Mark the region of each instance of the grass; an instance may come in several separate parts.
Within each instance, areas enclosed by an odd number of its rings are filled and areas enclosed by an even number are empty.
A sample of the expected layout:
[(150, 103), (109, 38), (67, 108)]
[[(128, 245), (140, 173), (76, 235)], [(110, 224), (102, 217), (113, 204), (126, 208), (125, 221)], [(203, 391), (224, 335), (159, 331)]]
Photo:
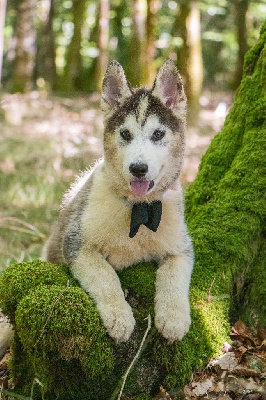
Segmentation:
[(99, 111), (94, 102), (88, 102), (89, 106), (85, 109), (86, 99), (49, 99), (40, 94), (33, 93), (28, 95), (4, 95), (1, 103), (0, 118), (0, 127), (1, 131), (0, 142), (0, 273), (9, 265), (15, 262), (30, 261), (40, 256), (42, 248), (51, 231), (52, 225), (57, 216), (63, 194), (79, 171), (89, 166), (101, 154), (100, 135), (100, 129), (101, 121)]
[(0, 159), (5, 161), (7, 153), (11, 167), (8, 171), (3, 172), (3, 162), (0, 177), (0, 202), (1, 206), (0, 223), (0, 269), (4, 268), (15, 261), (30, 261), (31, 259), (39, 256), (41, 249), (48, 235), (52, 223), (56, 217), (59, 206), (63, 193), (68, 186), (72, 176), (66, 178), (59, 175), (55, 170), (53, 166), (53, 161), (56, 156), (48, 140), (28, 140), (24, 137), (20, 138), (15, 137), (9, 138), (7, 133), (2, 139), (0, 147)]

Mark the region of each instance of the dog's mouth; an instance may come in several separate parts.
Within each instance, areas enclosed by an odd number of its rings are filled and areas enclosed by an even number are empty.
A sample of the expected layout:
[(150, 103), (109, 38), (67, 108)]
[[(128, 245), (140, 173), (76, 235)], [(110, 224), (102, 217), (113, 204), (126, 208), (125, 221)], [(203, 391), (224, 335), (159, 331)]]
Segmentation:
[(144, 196), (152, 189), (154, 185), (154, 181), (153, 180), (149, 181), (145, 180), (137, 180), (131, 182), (131, 188), (133, 195), (137, 197)]

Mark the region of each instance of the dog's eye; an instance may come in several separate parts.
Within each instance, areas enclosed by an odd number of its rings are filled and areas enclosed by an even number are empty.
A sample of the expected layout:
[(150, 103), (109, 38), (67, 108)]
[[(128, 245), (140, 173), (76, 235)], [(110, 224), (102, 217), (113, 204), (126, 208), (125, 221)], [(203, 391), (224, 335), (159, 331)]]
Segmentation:
[(120, 132), (120, 137), (121, 135), (122, 139), (128, 142), (130, 142), (132, 138), (132, 136), (129, 130), (127, 129), (122, 129)]
[(155, 142), (161, 140), (165, 135), (165, 131), (158, 129), (156, 129), (153, 133), (151, 137), (151, 140)]

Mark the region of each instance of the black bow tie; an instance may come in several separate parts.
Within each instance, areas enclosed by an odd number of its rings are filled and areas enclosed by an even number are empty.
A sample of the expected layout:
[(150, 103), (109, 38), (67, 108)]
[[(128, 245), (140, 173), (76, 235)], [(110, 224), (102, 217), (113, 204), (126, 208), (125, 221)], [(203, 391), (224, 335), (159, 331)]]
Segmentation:
[(152, 231), (156, 232), (158, 227), (160, 223), (162, 212), (162, 202), (158, 200), (151, 203), (144, 202), (142, 203), (135, 203), (132, 208), (131, 220), (129, 237), (132, 238), (135, 236), (138, 231), (139, 227), (143, 224)]

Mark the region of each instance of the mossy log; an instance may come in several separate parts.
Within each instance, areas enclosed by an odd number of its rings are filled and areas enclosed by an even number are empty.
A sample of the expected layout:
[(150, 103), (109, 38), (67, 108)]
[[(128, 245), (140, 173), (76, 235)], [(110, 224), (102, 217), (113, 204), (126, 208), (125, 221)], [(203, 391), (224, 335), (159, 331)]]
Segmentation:
[[(265, 58), (266, 28), (265, 24), (257, 45), (247, 53), (242, 83), (238, 91), (222, 132), (215, 137), (202, 161), (198, 176), (186, 192), (187, 220), (195, 251), (195, 263), (190, 292), (192, 315), (192, 326), (182, 341), (169, 344), (152, 326), (140, 356), (128, 376), (121, 399), (149, 400), (162, 384), (174, 396), (191, 377), (192, 372), (206, 365), (209, 358), (219, 355), (223, 343), (228, 337), (230, 317), (233, 321), (241, 316), (249, 322), (260, 324), (266, 321), (265, 294), (263, 259), (265, 252), (265, 220), (266, 210), (264, 165), (266, 152), (265, 127)], [(31, 263), (14, 264), (5, 271), (0, 281), (0, 306), (9, 317), (15, 329), (10, 370), (16, 384), (16, 390), (28, 396), (36, 377), (43, 384), (34, 386), (34, 399), (91, 400), (105, 400), (117, 398), (121, 385), (121, 379), (138, 350), (147, 325), (146, 317), (150, 314), (153, 318), (153, 308), (156, 264), (144, 263), (130, 267), (118, 273), (128, 301), (132, 307), (137, 323), (133, 335), (127, 343), (117, 345), (108, 335), (103, 326), (98, 312), (93, 303), (72, 277), (67, 267), (35, 261)]]

